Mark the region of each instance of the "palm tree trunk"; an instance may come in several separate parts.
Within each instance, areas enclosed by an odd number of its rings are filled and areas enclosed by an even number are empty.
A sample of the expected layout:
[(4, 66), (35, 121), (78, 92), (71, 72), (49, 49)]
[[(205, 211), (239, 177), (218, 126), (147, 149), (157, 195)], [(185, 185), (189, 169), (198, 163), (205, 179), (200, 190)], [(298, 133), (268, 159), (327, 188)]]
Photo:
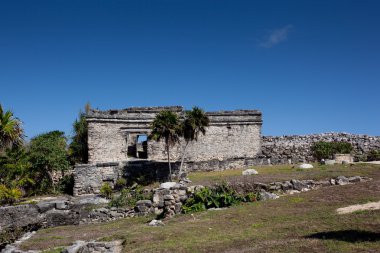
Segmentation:
[(189, 144), (189, 142), (186, 142), (185, 146), (183, 150), (181, 162), (179, 172), (178, 178), (179, 180), (182, 173), (182, 170), (185, 157), (187, 148)]
[(167, 152), (167, 156), (169, 168), (169, 178), (171, 182), (172, 179), (172, 173), (171, 168), (170, 157), (169, 148), (169, 144), (166, 144)]

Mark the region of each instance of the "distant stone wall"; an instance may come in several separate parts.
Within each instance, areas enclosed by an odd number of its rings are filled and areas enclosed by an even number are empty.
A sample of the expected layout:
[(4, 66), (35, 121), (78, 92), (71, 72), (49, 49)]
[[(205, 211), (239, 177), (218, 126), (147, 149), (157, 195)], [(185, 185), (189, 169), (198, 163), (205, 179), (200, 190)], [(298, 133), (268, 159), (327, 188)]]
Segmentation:
[(380, 136), (357, 135), (346, 133), (323, 133), (325, 134), (302, 135), (280, 136), (276, 137), (270, 136), (262, 136), (262, 157), (269, 159), (271, 164), (279, 164), (305, 162), (314, 162), (316, 161), (311, 151), (311, 146), (316, 142), (323, 141), (327, 142), (342, 141), (351, 143), (353, 147), (353, 155), (355, 160), (357, 160), (362, 156), (372, 150), (380, 150)]

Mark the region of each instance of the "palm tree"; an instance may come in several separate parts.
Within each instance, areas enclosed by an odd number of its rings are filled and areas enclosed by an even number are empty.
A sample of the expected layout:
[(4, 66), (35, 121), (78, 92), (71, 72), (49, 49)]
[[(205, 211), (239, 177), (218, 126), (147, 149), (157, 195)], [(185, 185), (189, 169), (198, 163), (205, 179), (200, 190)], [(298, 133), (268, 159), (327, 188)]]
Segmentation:
[(24, 137), (24, 133), (22, 128), (21, 127), (21, 121), (13, 116), (13, 113), (9, 110), (8, 109), (5, 113), (0, 103), (0, 152), (2, 152), (7, 148), (20, 145), (23, 143)]
[(168, 162), (170, 179), (172, 179), (172, 175), (170, 159), (170, 147), (174, 145), (179, 142), (179, 137), (181, 134), (181, 126), (179, 117), (176, 113), (167, 110), (163, 110), (157, 114), (151, 125), (151, 132), (148, 139), (152, 139), (156, 141), (161, 141), (159, 140), (164, 139), (165, 143), (165, 150), (166, 148)]
[(179, 173), (179, 178), (181, 175), (184, 161), (186, 153), (187, 148), (190, 142), (199, 140), (198, 139), (198, 137), (201, 132), (204, 136), (206, 133), (206, 129), (209, 125), (209, 119), (205, 112), (200, 108), (198, 107), (193, 107), (191, 111), (186, 111), (185, 118), (182, 125), (183, 136), (185, 140), (185, 145), (183, 149), (181, 163)]

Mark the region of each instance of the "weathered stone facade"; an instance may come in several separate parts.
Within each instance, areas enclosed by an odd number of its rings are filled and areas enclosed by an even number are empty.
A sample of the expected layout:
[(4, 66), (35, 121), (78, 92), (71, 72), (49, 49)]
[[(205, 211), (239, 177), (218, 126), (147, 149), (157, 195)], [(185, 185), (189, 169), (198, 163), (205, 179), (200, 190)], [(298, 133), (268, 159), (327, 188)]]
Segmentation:
[[(163, 142), (150, 141), (138, 143), (138, 136), (148, 136), (150, 132), (150, 124), (158, 112), (165, 109), (175, 112), (182, 116), (184, 112), (183, 108), (178, 106), (171, 107), (154, 107), (132, 108), (121, 110), (100, 111), (92, 110), (87, 115), (88, 128), (89, 162), (91, 164), (102, 162), (117, 162), (130, 160), (133, 158), (146, 158), (150, 160), (166, 160), (166, 153)], [(205, 136), (201, 136), (198, 141), (190, 144), (187, 151), (186, 161), (193, 162), (213, 160), (222, 160), (234, 158), (253, 158), (260, 152), (261, 142), (261, 127), (262, 123), (261, 112), (254, 110), (238, 110), (234, 111), (207, 112), (210, 121), (210, 125)], [(177, 145), (171, 149), (171, 159), (174, 161), (180, 160), (182, 145)]]
[[(79, 195), (89, 193), (98, 193), (102, 184), (106, 182), (114, 185), (119, 177), (142, 176), (158, 180), (166, 180), (169, 173), (166, 162), (167, 156), (163, 140), (159, 142), (146, 140), (151, 131), (150, 126), (157, 113), (163, 110), (169, 110), (177, 113), (180, 117), (184, 117), (184, 109), (178, 105), (169, 107), (135, 107), (122, 110), (113, 110), (105, 111), (93, 110), (89, 112), (86, 117), (88, 124), (89, 164), (76, 166), (74, 175), (75, 179), (74, 194)], [(205, 135), (199, 137), (197, 142), (190, 143), (187, 149), (184, 167), (186, 171), (202, 170), (206, 171), (238, 168), (258, 163), (256, 160), (261, 148), (261, 127), (262, 123), (261, 112), (254, 110), (237, 110), (231, 111), (207, 112), (210, 122)], [(184, 143), (181, 139), (181, 143), (171, 148), (170, 153), (174, 174), (179, 168)], [(146, 138), (139, 142), (141, 136)]]

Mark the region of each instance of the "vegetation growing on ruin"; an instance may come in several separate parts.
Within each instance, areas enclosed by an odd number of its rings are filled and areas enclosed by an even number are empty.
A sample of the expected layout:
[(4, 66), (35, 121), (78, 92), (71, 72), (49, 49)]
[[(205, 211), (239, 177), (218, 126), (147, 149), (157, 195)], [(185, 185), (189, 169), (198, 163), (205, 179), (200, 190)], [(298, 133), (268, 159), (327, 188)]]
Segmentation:
[(324, 159), (332, 159), (334, 154), (349, 154), (353, 149), (351, 143), (345, 142), (327, 142), (319, 141), (321, 142), (317, 142), (312, 145), (311, 149), (315, 158), (319, 160)]
[(110, 207), (124, 207), (128, 206), (129, 207), (133, 207), (135, 206), (137, 201), (142, 200), (148, 200), (152, 199), (152, 192), (148, 191), (146, 191), (142, 186), (138, 186), (134, 188), (125, 188), (121, 190), (119, 194), (115, 195), (112, 196), (110, 201), (109, 204)]

